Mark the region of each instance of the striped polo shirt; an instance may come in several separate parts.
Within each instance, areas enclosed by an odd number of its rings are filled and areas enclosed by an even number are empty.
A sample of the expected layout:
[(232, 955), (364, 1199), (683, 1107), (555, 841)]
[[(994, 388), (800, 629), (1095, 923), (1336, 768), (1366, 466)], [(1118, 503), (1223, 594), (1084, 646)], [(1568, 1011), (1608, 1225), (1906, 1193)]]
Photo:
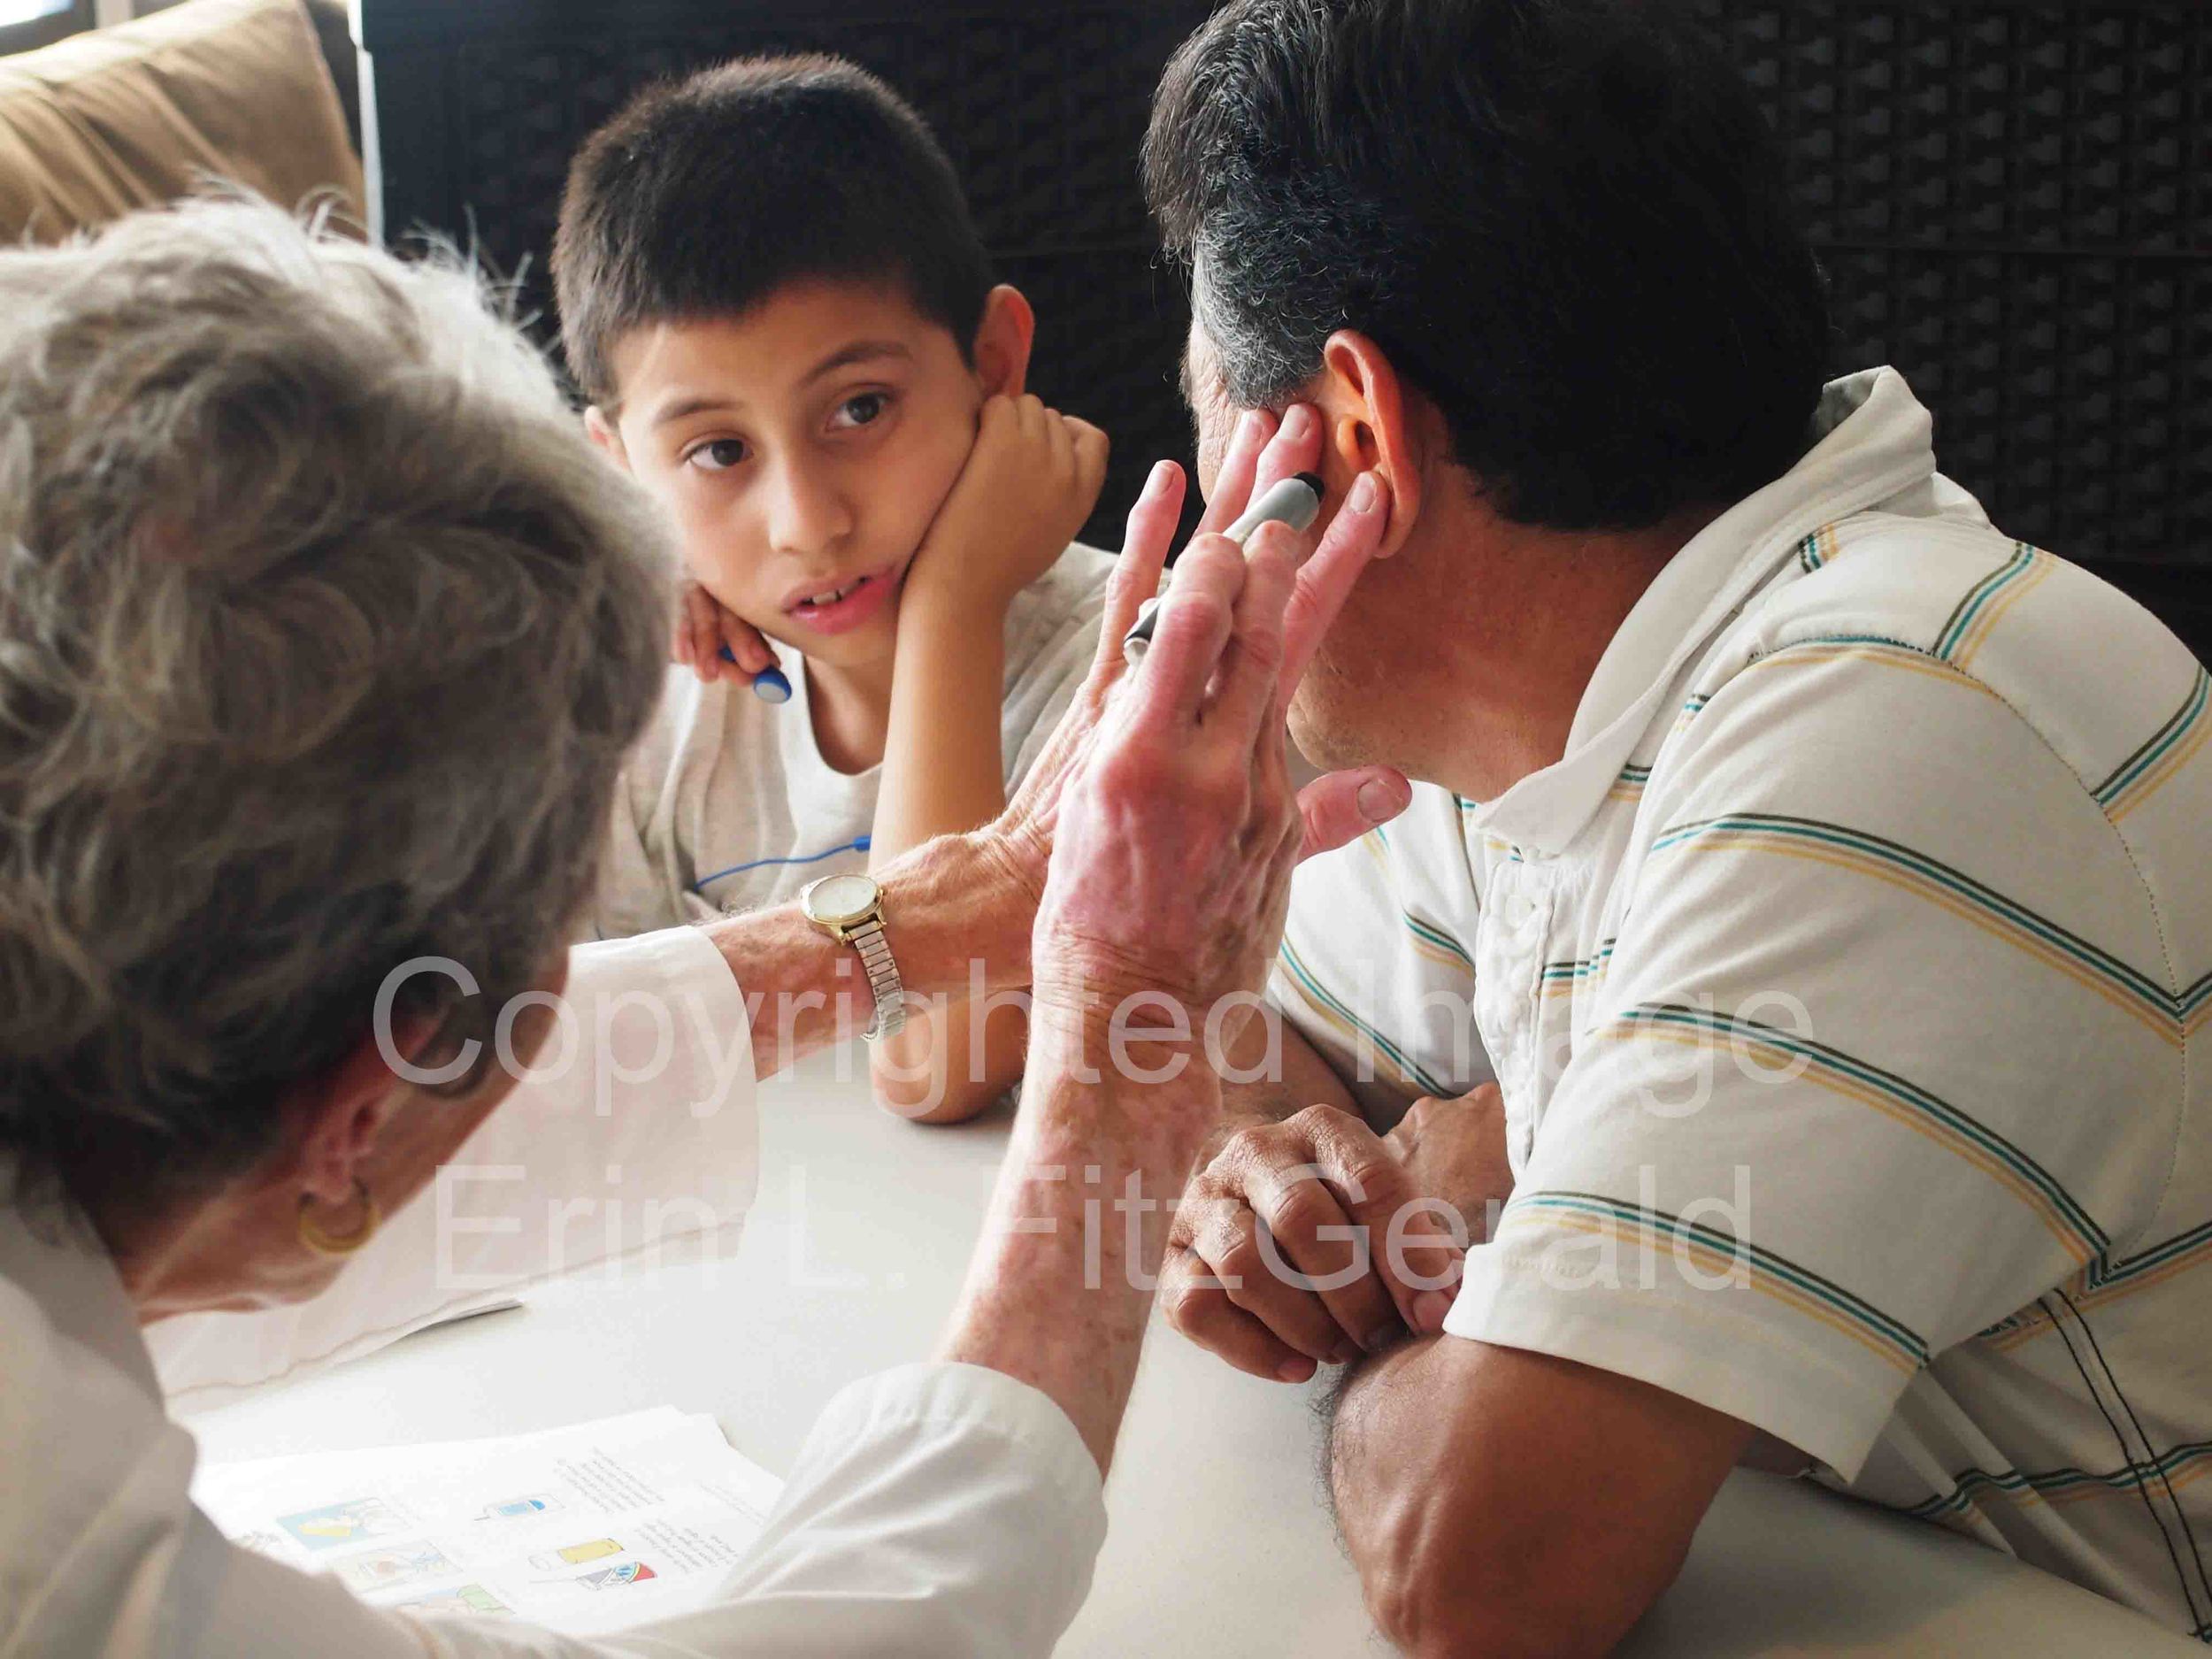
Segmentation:
[(1979, 1538), (2203, 1638), (2212, 1630), (2212, 681), (2186, 649), (2140, 607), (2072, 565), (2002, 534), (1935, 466), (1929, 416), (1892, 370), (1832, 385), (1809, 451), (1788, 475), (1726, 512), (1671, 560), (1613, 639), (1582, 699), (1564, 758), (1479, 805), (1424, 785), (1403, 819), (1302, 872), (1272, 993), (1366, 1094), (1457, 1094), (1496, 1074), (1517, 1185), (1491, 1242), (1475, 1248), (1447, 1331), (1629, 1374), (1751, 1423), (1809, 1454), (1817, 1479)]

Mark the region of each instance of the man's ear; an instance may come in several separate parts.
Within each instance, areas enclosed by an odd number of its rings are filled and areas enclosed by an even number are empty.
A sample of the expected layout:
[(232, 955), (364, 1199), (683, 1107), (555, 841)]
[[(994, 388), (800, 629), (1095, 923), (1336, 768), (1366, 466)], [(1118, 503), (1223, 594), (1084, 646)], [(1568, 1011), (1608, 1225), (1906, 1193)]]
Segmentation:
[(1011, 285), (1001, 284), (990, 289), (973, 342), (972, 358), (978, 380), (986, 396), (999, 395), (1018, 397), (1024, 394), (1034, 333), (1034, 313), (1025, 296)]
[(597, 404), (587, 407), (583, 416), (587, 434), (595, 445), (610, 457), (626, 472), (632, 470), (618, 426)]
[(1325, 342), (1321, 372), (1310, 395), (1324, 422), (1323, 475), (1330, 495), (1338, 496), (1361, 471), (1375, 470), (1389, 492), (1390, 518), (1377, 557), (1388, 557), (1404, 545), (1421, 511), (1424, 478), (1432, 437), (1391, 362), (1376, 342), (1356, 330), (1339, 330)]

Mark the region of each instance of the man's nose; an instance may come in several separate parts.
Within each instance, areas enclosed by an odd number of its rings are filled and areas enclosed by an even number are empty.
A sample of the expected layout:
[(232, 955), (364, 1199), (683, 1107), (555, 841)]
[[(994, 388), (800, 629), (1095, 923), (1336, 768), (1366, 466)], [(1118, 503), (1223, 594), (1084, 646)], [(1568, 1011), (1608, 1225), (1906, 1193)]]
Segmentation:
[(800, 557), (815, 557), (833, 548), (854, 528), (855, 518), (849, 498), (828, 469), (807, 465), (803, 460), (789, 459), (776, 466), (770, 482), (767, 530), (773, 551)]

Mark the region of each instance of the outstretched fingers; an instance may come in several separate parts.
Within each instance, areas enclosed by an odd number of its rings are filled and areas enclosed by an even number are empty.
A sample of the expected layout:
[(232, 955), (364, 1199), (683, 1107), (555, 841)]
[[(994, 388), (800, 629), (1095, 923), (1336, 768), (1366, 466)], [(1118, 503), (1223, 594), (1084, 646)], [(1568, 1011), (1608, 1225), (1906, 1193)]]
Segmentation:
[(1126, 664), (1123, 640), (1135, 623), (1143, 603), (1156, 595), (1179, 519), (1185, 494), (1183, 470), (1173, 461), (1163, 460), (1156, 463), (1127, 517), (1123, 550), (1108, 583), (1094, 672), (1115, 679)]
[(1284, 656), (1286, 609), (1297, 583), (1296, 534), (1279, 523), (1263, 526), (1245, 545), (1245, 582), (1237, 601), (1233, 631), (1226, 648), (1213, 702), (1203, 716), (1209, 724), (1219, 724), (1247, 743), (1278, 708), (1279, 675)]
[(1239, 619), (1238, 603), (1248, 580), (1246, 561), (1237, 545), (1218, 535), (1201, 535), (1187, 546), (1179, 565), (1178, 577), (1163, 603), (1155, 635), (1136, 687), (1136, 718), (1187, 726), (1194, 724)]
[(1219, 465), (1195, 534), (1213, 534), (1225, 529), (1244, 509), (1252, 494), (1262, 453), (1278, 433), (1277, 419), (1266, 411), (1254, 410), (1243, 414)]

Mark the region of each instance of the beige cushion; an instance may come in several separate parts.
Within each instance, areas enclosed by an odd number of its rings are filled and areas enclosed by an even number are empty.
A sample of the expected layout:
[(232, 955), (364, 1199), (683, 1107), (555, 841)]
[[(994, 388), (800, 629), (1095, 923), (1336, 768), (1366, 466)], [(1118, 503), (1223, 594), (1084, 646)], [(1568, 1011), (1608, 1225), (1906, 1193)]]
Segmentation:
[(171, 11), (0, 61), (0, 239), (46, 241), (188, 193), (209, 173), (242, 184), (290, 210), (319, 193), (334, 194), (342, 217), (362, 222), (365, 190), (361, 164), (350, 145), (340, 102), (301, 0), (190, 0)]

